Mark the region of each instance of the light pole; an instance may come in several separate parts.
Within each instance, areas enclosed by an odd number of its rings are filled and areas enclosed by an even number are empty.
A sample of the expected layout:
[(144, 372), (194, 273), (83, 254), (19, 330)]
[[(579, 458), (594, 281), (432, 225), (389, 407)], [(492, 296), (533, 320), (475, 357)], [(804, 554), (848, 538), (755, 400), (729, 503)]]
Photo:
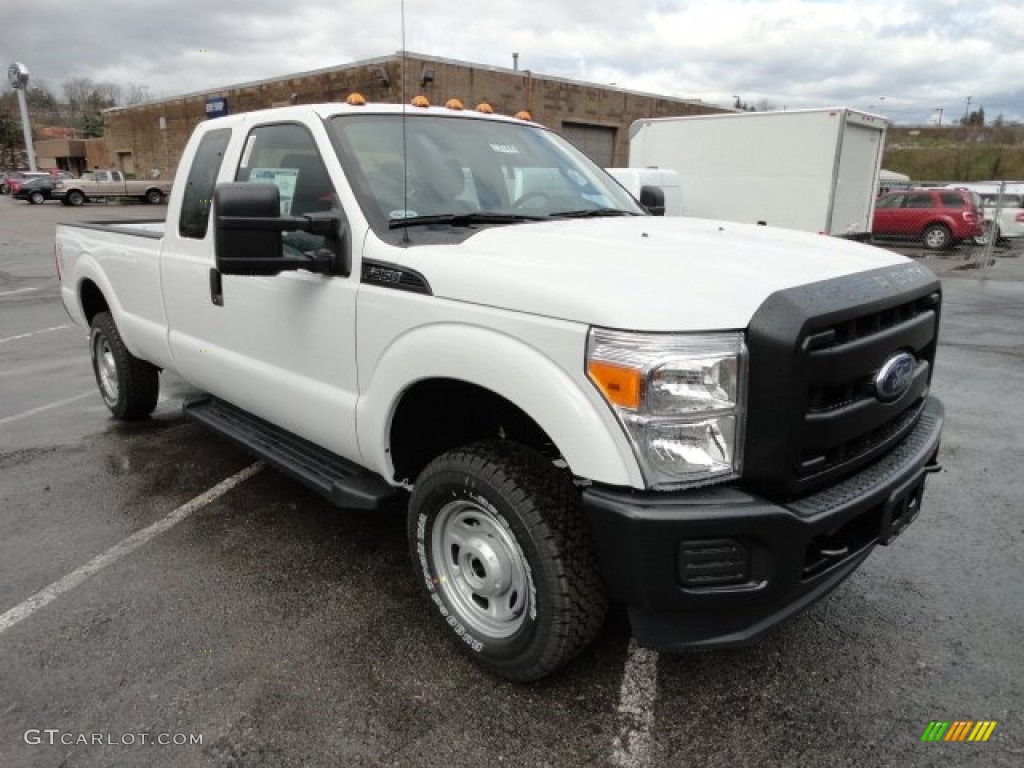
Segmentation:
[(10, 85), (17, 93), (21, 117), (25, 144), (30, 170), (37, 171), (31, 129), (26, 100), (24, 91), (27, 87), (30, 73), (25, 65), (19, 62), (13, 62), (8, 69), (8, 76)]
[(964, 119), (964, 126), (968, 125), (970, 110), (970, 105), (973, 97), (969, 95), (966, 99), (966, 105)]

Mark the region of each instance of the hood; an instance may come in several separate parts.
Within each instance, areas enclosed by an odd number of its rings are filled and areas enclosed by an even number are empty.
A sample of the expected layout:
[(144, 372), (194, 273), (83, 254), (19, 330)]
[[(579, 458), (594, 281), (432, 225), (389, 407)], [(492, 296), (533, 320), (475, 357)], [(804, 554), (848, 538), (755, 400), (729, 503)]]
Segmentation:
[(727, 222), (680, 218), (626, 217), (598, 219), (564, 220), (487, 228), (458, 243), (407, 247), (395, 261), (421, 272), (439, 297), (600, 326), (641, 331), (686, 331), (745, 328), (762, 301), (779, 290), (908, 261), (904, 257), (876, 248), (827, 236)]

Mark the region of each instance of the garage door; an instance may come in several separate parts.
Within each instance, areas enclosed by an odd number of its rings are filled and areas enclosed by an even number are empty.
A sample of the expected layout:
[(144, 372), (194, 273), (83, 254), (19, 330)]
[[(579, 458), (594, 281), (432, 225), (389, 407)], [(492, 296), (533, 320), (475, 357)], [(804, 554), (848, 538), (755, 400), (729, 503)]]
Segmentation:
[(597, 164), (603, 167), (613, 167), (615, 136), (616, 128), (610, 127), (589, 125), (580, 123), (562, 122), (561, 135), (579, 149)]

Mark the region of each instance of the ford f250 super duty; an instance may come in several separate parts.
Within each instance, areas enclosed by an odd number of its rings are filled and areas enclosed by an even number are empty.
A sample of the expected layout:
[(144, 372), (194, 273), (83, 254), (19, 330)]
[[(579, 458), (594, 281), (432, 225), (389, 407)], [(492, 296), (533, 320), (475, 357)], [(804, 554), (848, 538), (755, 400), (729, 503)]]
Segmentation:
[(410, 557), (428, 603), (458, 647), (494, 673), (518, 680), (537, 679), (566, 663), (596, 636), (609, 600), (626, 603), (637, 642), (662, 651), (743, 643), (807, 606), (851, 574), (878, 544), (888, 544), (919, 514), (926, 475), (935, 469), (944, 411), (930, 391), (941, 303), (940, 283), (930, 271), (892, 252), (821, 236), (718, 221), (653, 217), (614, 181), (559, 136), (531, 122), (455, 108), (351, 103), (299, 106), (234, 115), (200, 124), (186, 147), (164, 221), (61, 224), (55, 252), (64, 305), (87, 336), (99, 392), (116, 419), (145, 418), (156, 406), (160, 370), (173, 370), (207, 396), (185, 403), (185, 412), (346, 508), (376, 509), (390, 500), (407, 501)]

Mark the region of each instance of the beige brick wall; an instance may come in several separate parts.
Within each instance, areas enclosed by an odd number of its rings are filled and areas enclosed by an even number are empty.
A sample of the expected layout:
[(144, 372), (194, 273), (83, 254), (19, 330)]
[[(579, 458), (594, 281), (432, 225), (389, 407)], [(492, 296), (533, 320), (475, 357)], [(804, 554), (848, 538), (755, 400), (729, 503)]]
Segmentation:
[[(558, 131), (564, 121), (617, 128), (614, 165), (625, 166), (628, 160), (628, 127), (639, 118), (715, 113), (729, 110), (698, 102), (657, 96), (538, 75), (529, 72), (477, 66), (468, 63), (411, 54), (405, 60), (405, 98), (424, 93), (435, 105), (443, 105), (448, 98), (459, 98), (468, 109), (486, 100), (500, 114), (513, 114), (526, 108), (536, 121)], [(238, 86), (131, 107), (110, 110), (105, 113), (105, 140), (111, 159), (129, 151), (138, 176), (157, 168), (165, 180), (173, 177), (182, 151), (195, 126), (205, 119), (206, 98), (225, 96), (231, 114), (266, 108), (279, 104), (342, 101), (352, 92), (360, 92), (371, 102), (398, 102), (402, 100), (402, 60), (398, 54), (334, 69)], [(421, 85), (423, 71), (432, 70), (434, 81)], [(378, 72), (385, 74), (389, 85), (382, 84)]]

